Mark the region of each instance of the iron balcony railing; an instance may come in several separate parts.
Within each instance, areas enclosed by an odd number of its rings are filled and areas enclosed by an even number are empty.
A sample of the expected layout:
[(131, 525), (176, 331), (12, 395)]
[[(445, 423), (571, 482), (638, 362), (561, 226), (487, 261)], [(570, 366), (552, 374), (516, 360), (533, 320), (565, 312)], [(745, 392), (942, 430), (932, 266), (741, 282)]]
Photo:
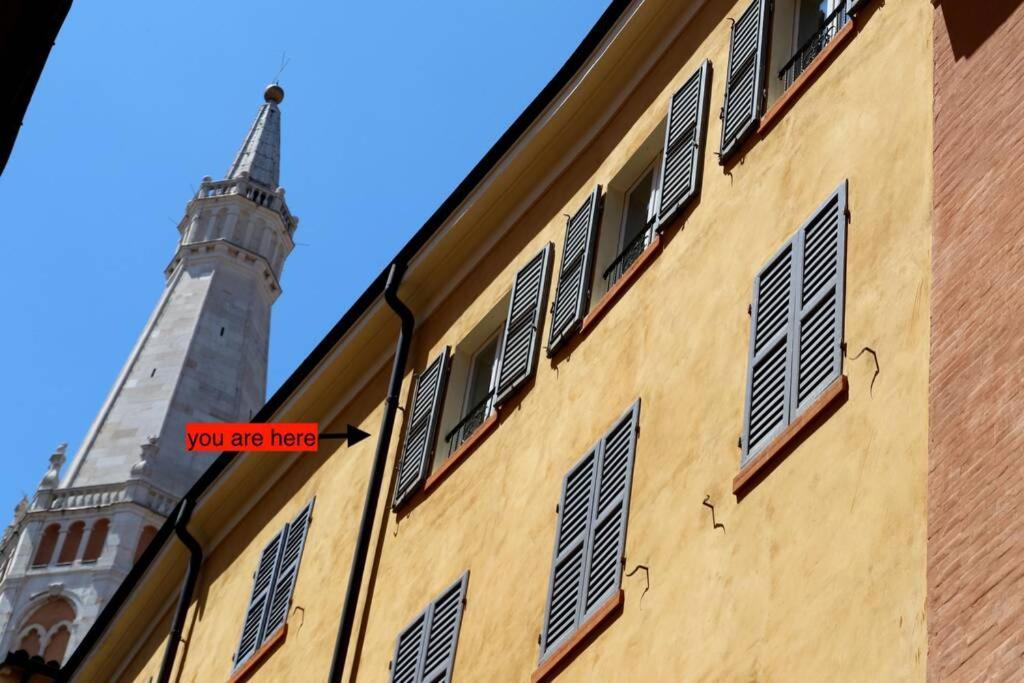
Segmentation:
[(784, 89), (788, 89), (803, 72), (824, 49), (849, 21), (849, 16), (846, 11), (846, 1), (840, 0), (836, 9), (825, 18), (822, 25), (795, 53), (779, 72), (778, 77), (783, 83)]
[(448, 455), (450, 456), (476, 431), (489, 415), (493, 406), (494, 389), (492, 389), (481, 401), (469, 409), (466, 415), (445, 435), (445, 441), (449, 444)]
[(606, 288), (610, 289), (646, 249), (653, 239), (654, 233), (654, 224), (652, 223), (642, 231), (627, 244), (622, 251), (612, 262), (604, 272), (602, 276), (606, 283)]

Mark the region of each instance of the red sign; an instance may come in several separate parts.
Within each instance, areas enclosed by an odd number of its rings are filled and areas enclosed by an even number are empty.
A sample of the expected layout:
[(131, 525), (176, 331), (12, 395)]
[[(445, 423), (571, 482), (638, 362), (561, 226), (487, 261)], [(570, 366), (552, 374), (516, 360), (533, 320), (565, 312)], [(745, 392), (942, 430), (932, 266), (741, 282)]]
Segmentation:
[(187, 423), (185, 431), (185, 445), (187, 451), (317, 451), (319, 443), (318, 428), (317, 423)]

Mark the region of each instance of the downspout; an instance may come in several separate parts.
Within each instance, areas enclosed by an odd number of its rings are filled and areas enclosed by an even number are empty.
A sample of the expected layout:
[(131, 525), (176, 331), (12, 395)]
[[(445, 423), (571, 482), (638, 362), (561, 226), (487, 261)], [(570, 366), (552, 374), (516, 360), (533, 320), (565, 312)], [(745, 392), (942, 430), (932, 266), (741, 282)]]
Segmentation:
[(168, 683), (184, 628), (184, 624), (201, 567), (203, 558), (202, 548), (196, 540), (189, 532), (187, 527), (194, 505), (194, 501), (184, 498), (174, 525), (174, 532), (190, 552), (188, 569), (172, 624), (158, 677), (156, 683)]
[(383, 477), (398, 405), (400, 392), (409, 353), (415, 321), (414, 315), (404, 303), (397, 298), (397, 291), (405, 271), (405, 264), (394, 262), (391, 266), (383, 295), (386, 302), (401, 320), (401, 329), (397, 344), (376, 450), (369, 480), (351, 567), (328, 680), (331, 683), (340, 683), (348, 652), (360, 589), (363, 579), (375, 512), (378, 506)]

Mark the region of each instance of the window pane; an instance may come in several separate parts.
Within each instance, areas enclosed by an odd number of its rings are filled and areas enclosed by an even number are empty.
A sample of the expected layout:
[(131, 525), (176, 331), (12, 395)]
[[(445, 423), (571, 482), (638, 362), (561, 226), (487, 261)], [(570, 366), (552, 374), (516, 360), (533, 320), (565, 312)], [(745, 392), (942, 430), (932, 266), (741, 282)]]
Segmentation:
[(653, 169), (645, 173), (631, 190), (627, 198), (626, 213), (623, 228), (622, 247), (624, 247), (645, 230), (648, 224), (648, 212), (653, 185)]
[(494, 337), (483, 346), (474, 357), (469, 387), (468, 388), (465, 409), (472, 408), (484, 399), (491, 387), (492, 371), (496, 356), (498, 338)]

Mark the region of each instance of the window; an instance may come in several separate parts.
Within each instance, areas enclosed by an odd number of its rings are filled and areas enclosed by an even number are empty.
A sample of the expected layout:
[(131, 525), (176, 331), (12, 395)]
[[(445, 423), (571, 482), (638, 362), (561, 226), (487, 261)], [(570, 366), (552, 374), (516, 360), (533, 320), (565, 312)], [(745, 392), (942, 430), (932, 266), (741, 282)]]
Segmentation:
[(657, 233), (665, 229), (700, 192), (711, 69), (711, 62), (705, 61), (673, 95), (669, 102), (666, 120), (648, 136), (631, 158), (610, 182), (602, 199), (602, 186), (597, 186), (567, 222), (562, 258), (555, 298), (552, 308), (552, 322), (547, 351), (550, 358), (578, 330), (584, 319), (624, 276), (656, 239)]
[(82, 557), (82, 562), (86, 563), (91, 562), (96, 562), (102, 554), (106, 541), (110, 525), (109, 520), (105, 518), (101, 518), (93, 523)]
[(75, 561), (84, 533), (85, 523), (81, 521), (77, 521), (70, 525), (66, 534), (57, 559), (57, 565), (65, 565), (73, 563)]
[(755, 132), (768, 104), (779, 99), (782, 95), (848, 23), (851, 15), (865, 4), (867, 0), (754, 0), (731, 25), (731, 30), (724, 105), (721, 112), (722, 130), (720, 160), (723, 164)]
[(844, 309), (847, 208), (847, 185), (845, 180), (765, 265), (754, 279), (741, 466), (745, 467), (841, 377)]
[[(506, 305), (496, 307), (467, 339), (458, 347), (454, 359), (450, 347), (446, 347), (415, 380), (392, 506), (397, 509), (421, 489), (431, 466), (437, 467), (458, 449), (454, 442), (463, 443), (487, 417), (486, 413), (499, 407), (517, 393), (535, 374), (542, 318), (550, 274), (553, 245), (548, 244), (516, 273)], [(447, 431), (440, 431), (447, 448), (437, 448), (438, 435), (443, 413)], [(456, 390), (448, 392), (450, 383)]]
[(60, 533), (60, 525), (55, 523), (49, 525), (45, 528), (35, 555), (32, 562), (32, 568), (38, 568), (48, 566), (56, 549)]
[(593, 624), (592, 618), (602, 614), (608, 603), (620, 595), (631, 484), (638, 429), (640, 403), (638, 399), (600, 440), (570, 469), (563, 482), (559, 505), (553, 559), (544, 618), (539, 660), (542, 667), (556, 650), (571, 642), (579, 642)]
[(69, 601), (61, 597), (54, 597), (46, 600), (26, 618), (19, 633), (17, 649), (24, 650), (31, 656), (40, 656), (47, 662), (53, 661), (62, 662), (70, 639), (70, 629), (75, 620), (76, 611)]
[(233, 671), (237, 671), (267, 643), (283, 632), (287, 619), (291, 601), (314, 502), (311, 500), (298, 515), (271, 539), (261, 553), (259, 563), (254, 573), (253, 584), (243, 624), (238, 648), (235, 653)]
[(465, 604), (469, 574), (467, 572), (420, 613), (398, 635), (391, 665), (389, 681), (393, 683), (450, 683), (463, 611)]

